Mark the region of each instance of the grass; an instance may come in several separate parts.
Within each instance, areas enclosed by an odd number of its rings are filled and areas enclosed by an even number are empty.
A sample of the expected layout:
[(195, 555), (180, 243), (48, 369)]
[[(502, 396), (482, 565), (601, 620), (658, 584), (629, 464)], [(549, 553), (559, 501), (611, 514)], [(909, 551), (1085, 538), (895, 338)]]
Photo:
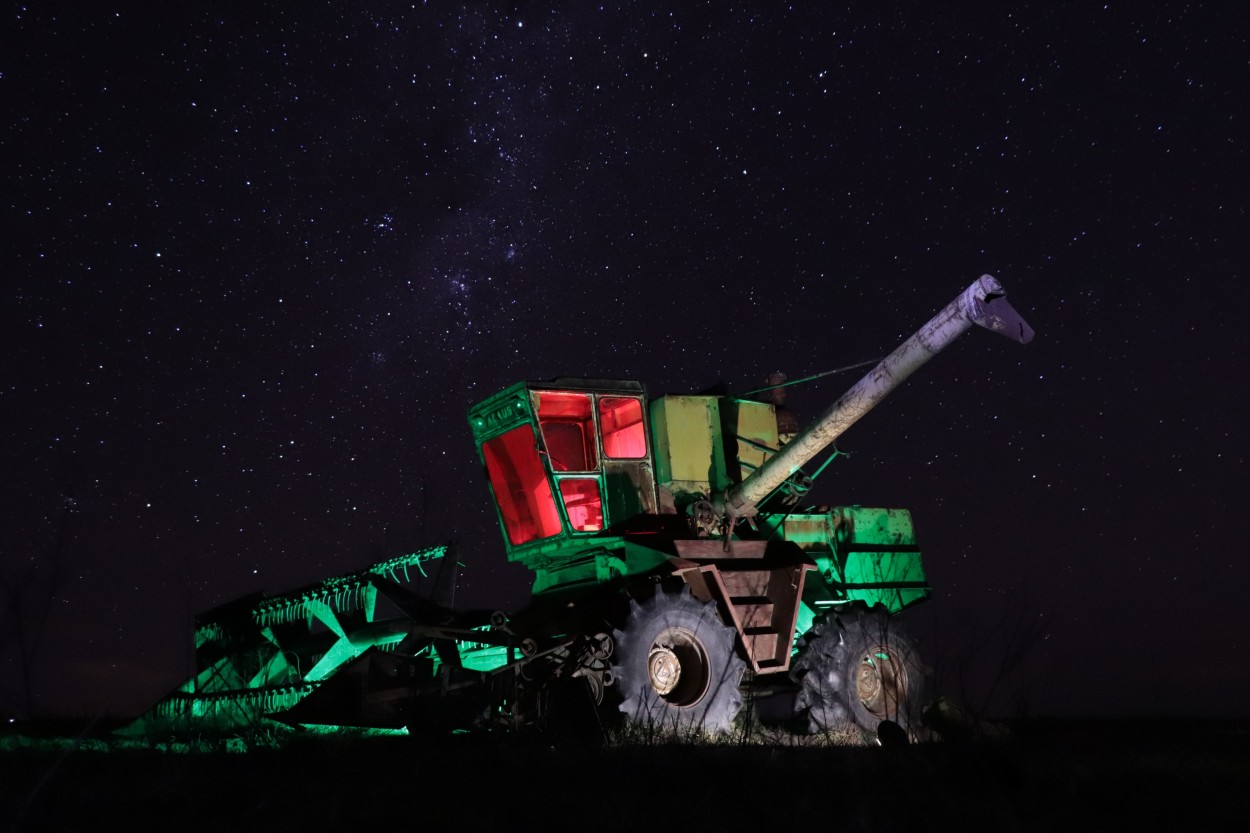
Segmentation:
[(653, 727), (635, 723), (624, 722), (604, 731), (603, 744), (609, 748), (687, 745), (707, 748), (728, 747), (811, 748), (864, 746), (870, 744), (870, 740), (858, 726), (848, 723), (818, 734), (806, 735), (795, 734), (784, 727), (755, 723), (745, 725), (739, 721), (732, 733), (714, 734), (695, 728)]
[(433, 824), (452, 830), (495, 830), (538, 825), (548, 830), (634, 830), (654, 826), (698, 830), (979, 830), (1242, 829), (1240, 800), (1250, 785), (1250, 728), (1241, 723), (1094, 723), (1035, 723), (1019, 726), (1009, 741), (919, 744), (901, 748), (866, 747), (854, 734), (770, 742), (764, 733), (710, 740), (688, 735), (609, 736), (606, 743), (547, 743), (542, 737), (455, 736), (438, 739), (292, 736), (270, 747), (259, 741), (240, 755), (201, 737), (198, 754), (169, 754), (154, 746), (104, 750), (86, 743), (69, 752), (31, 745), (0, 752), (0, 830), (100, 831), (147, 820), (187, 830), (400, 826), (403, 830)]

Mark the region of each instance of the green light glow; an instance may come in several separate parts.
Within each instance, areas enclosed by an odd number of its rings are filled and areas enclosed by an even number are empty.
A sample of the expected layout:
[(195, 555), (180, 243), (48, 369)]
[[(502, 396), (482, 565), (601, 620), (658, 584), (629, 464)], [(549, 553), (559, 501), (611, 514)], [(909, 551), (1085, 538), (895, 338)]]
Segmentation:
[(797, 645), (798, 639), (811, 628), (816, 618), (816, 613), (814, 609), (805, 603), (800, 602), (798, 611), (793, 643), (792, 653), (797, 653), (798, 650)]

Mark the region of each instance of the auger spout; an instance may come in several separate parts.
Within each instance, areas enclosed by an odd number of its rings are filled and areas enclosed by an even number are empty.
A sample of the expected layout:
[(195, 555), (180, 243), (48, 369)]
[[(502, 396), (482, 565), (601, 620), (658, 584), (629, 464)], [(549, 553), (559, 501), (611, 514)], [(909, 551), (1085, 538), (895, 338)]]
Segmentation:
[(1033, 330), (1007, 301), (1005, 291), (993, 276), (983, 275), (842, 395), (817, 421), (801, 432), (757, 470), (726, 493), (717, 509), (730, 518), (753, 515), (758, 505), (805, 464), (826, 448), (912, 374), (974, 324), (981, 326), (1023, 343), (1031, 342)]

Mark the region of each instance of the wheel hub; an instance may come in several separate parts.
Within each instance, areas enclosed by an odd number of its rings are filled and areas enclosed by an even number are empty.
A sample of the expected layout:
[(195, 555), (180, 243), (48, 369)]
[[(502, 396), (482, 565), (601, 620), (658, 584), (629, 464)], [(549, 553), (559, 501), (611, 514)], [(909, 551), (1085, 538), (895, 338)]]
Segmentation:
[(857, 696), (867, 711), (875, 717), (885, 719), (897, 715), (899, 704), (904, 701), (907, 683), (905, 670), (901, 664), (890, 652), (886, 646), (877, 646), (865, 654), (861, 659), (855, 681)]
[(648, 672), (651, 685), (660, 695), (667, 695), (676, 687), (681, 675), (681, 668), (679, 660), (671, 650), (662, 646), (652, 647), (648, 661)]
[(683, 627), (670, 627), (659, 633), (653, 641), (648, 653), (647, 666), (648, 680), (653, 689), (664, 701), (677, 708), (693, 707), (702, 701), (710, 688), (711, 664), (707, 650), (700, 638), (692, 631)]

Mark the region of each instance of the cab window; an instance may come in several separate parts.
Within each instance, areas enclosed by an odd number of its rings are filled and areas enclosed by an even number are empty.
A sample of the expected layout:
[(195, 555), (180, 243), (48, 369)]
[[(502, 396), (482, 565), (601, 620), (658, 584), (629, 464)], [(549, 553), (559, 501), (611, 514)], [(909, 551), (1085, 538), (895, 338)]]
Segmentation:
[(642, 408), (640, 400), (634, 398), (618, 397), (602, 397), (599, 401), (599, 413), (603, 442), (604, 456), (616, 459), (637, 459), (646, 458), (647, 452)]
[(592, 409), (590, 396), (586, 394), (560, 391), (540, 391), (538, 395), (538, 417), (544, 443), (553, 471), (558, 472), (593, 471), (598, 468)]
[(538, 453), (532, 428), (527, 423), (483, 443), (482, 450), (490, 482), (494, 492), (508, 537), (512, 545), (518, 545), (561, 532), (561, 521), (541, 459)]
[(559, 482), (560, 491), (572, 529), (578, 532), (597, 532), (602, 530), (604, 526), (602, 500), (597, 479), (589, 478), (562, 478)]

